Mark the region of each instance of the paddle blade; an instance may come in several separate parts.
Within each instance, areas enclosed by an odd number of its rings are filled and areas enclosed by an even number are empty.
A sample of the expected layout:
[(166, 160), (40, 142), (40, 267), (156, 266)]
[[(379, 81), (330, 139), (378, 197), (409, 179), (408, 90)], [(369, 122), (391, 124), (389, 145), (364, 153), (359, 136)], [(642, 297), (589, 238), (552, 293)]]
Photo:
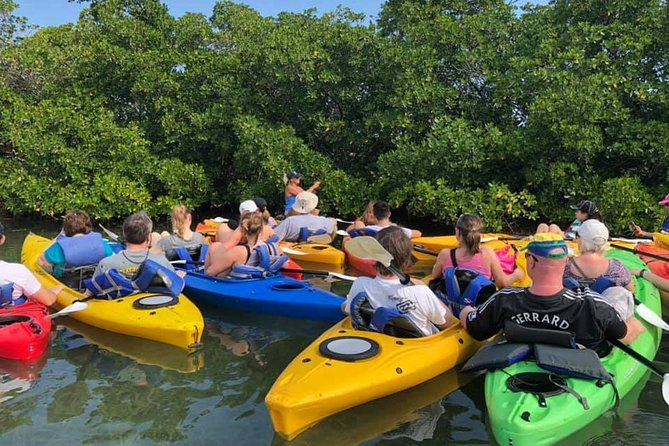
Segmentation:
[(282, 246), (281, 249), (285, 254), (287, 254), (299, 256), (303, 256), (308, 255), (308, 253), (301, 251)]
[(649, 323), (666, 331), (669, 331), (669, 324), (663, 320), (663, 319), (644, 304), (640, 304), (636, 306), (637, 314), (643, 319)]
[(68, 314), (84, 310), (89, 307), (86, 302), (77, 301), (55, 313), (46, 316), (46, 319), (52, 319), (61, 316), (68, 315)]
[(355, 223), (353, 221), (349, 221), (338, 218), (335, 218), (336, 221), (340, 223), (347, 224), (351, 224)]
[(329, 272), (328, 274), (329, 276), (344, 280), (350, 281), (354, 281), (358, 278), (356, 277), (347, 275), (333, 272)]
[(663, 379), (662, 388), (662, 392), (663, 398), (666, 404), (669, 405), (669, 374), (664, 374)]
[(347, 231), (343, 230), (337, 230), (336, 235), (342, 236), (344, 237), (348, 237), (349, 235), (349, 233)]
[(346, 245), (346, 249), (355, 256), (363, 259), (374, 260), (387, 267), (390, 266), (393, 256), (385, 250), (375, 238), (368, 236), (362, 236), (351, 239)]

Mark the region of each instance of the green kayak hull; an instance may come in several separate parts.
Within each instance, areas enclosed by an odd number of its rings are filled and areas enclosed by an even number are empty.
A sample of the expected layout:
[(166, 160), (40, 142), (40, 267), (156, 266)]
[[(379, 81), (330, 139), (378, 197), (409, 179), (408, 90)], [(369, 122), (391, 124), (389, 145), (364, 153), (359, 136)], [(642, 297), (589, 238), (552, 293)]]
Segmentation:
[[(530, 445), (535, 446), (550, 445), (575, 433), (615, 407), (617, 400), (614, 388), (611, 384), (581, 379), (563, 377), (567, 385), (587, 400), (588, 410), (573, 394), (565, 393), (545, 397), (542, 402), (535, 394), (519, 391), (512, 391), (507, 385), (509, 377), (524, 373), (548, 373), (531, 361), (522, 361), (502, 369), (488, 372), (485, 381), (485, 396), (491, 430), (499, 445), (512, 446)], [(603, 366), (614, 378), (615, 385), (620, 399), (628, 394), (647, 372), (647, 368), (621, 350), (615, 348), (608, 356), (602, 359)], [(661, 338), (661, 330), (638, 318), (644, 325), (646, 329), (630, 347), (652, 361), (658, 349)], [(649, 281), (635, 278), (635, 296), (657, 314), (662, 315), (659, 291)], [(646, 265), (634, 254), (615, 249), (609, 249), (605, 257), (619, 259), (629, 268), (642, 268)]]

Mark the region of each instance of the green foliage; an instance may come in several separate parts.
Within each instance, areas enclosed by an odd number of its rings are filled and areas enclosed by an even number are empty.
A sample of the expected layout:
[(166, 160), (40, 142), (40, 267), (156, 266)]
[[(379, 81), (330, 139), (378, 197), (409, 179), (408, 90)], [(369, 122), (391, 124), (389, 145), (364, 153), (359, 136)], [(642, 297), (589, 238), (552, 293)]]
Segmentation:
[(388, 199), (414, 213), (452, 222), (463, 211), (480, 213), (492, 230), (530, 219), (567, 223), (573, 217), (568, 205), (584, 198), (594, 199), (614, 232), (623, 231), (632, 219), (651, 228), (659, 219), (656, 201), (669, 190), (669, 98), (666, 68), (669, 52), (669, 5), (657, 0), (557, 0), (545, 6), (524, 6), (521, 13), (502, 0), (388, 0), (376, 24), (343, 7), (319, 16), (312, 10), (264, 17), (250, 7), (229, 1), (217, 2), (210, 16), (189, 13), (175, 19), (160, 0), (78, 0), (87, 5), (76, 24), (42, 29), (21, 40), (26, 21), (14, 15), (15, 1), (0, 0), (0, 199), (8, 212), (56, 214), (78, 205), (101, 217), (121, 216), (142, 207), (156, 213), (165, 213), (174, 202), (237, 208), (238, 200), (262, 194), (276, 211), (283, 207), (283, 175), (293, 167), (305, 174), (304, 183), (321, 180), (321, 209), (340, 216), (356, 215), (369, 199)]
[(536, 203), (534, 196), (525, 190), (514, 193), (504, 184), (490, 183), (485, 188), (467, 189), (454, 189), (448, 186), (444, 180), (440, 179), (433, 182), (423, 180), (409, 184), (402, 189), (396, 190), (391, 197), (391, 204), (397, 207), (406, 203), (409, 211), (415, 215), (429, 216), (433, 215), (442, 220), (453, 224), (462, 213), (469, 213), (478, 215), (484, 220), (487, 230), (498, 231), (505, 227), (509, 227), (511, 221), (519, 219), (536, 219), (537, 213), (531, 210)]
[(603, 211), (603, 218), (612, 233), (622, 234), (629, 231), (628, 226), (633, 222), (651, 232), (659, 228), (665, 215), (662, 208), (657, 205), (658, 199), (643, 186), (637, 178), (627, 177), (622, 177), (607, 180), (602, 183), (596, 196), (598, 205)]

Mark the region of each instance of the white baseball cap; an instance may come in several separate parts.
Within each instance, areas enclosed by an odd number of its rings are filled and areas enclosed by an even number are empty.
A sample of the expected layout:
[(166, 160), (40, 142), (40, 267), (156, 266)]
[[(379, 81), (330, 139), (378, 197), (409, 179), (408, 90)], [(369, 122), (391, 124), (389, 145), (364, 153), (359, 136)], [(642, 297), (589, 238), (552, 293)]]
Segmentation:
[(239, 207), (240, 216), (241, 215), (247, 212), (255, 212), (259, 209), (258, 208), (257, 204), (252, 200), (246, 200), (241, 203)]

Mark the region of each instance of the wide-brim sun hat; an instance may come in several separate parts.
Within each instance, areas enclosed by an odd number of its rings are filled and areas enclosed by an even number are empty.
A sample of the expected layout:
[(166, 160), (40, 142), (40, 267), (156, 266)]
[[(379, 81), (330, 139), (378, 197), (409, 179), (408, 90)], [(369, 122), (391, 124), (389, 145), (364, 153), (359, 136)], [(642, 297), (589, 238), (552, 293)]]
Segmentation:
[(297, 212), (301, 214), (307, 214), (313, 211), (317, 207), (318, 203), (318, 197), (314, 194), (310, 192), (305, 191), (300, 193), (296, 197), (296, 201), (292, 209)]

